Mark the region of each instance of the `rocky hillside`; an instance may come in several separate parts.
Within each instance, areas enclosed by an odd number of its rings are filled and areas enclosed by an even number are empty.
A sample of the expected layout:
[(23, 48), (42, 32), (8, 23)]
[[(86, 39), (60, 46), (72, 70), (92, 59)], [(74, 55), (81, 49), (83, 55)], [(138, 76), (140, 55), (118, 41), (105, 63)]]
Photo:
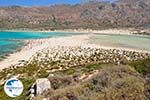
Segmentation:
[(81, 28), (88, 29), (86, 28), (97, 29), (105, 28), (134, 27), (140, 27), (149, 28), (150, 26), (150, 1), (148, 0), (120, 0), (112, 3), (96, 2), (91, 2), (82, 4), (74, 5), (57, 5), (41, 7), (21, 7), (17, 6), (5, 7), (0, 7), (0, 28), (3, 29), (39, 29), (69, 29), (76, 29)]
[(111, 50), (97, 49), (90, 48), (72, 47), (74, 48), (68, 47), (59, 47), (61, 46), (51, 49), (40, 51), (29, 60), (31, 61), (23, 61), (16, 65), (9, 67), (11, 68), (3, 69), (0, 73), (0, 100), (12, 100), (12, 98), (8, 97), (5, 93), (3, 89), (4, 84), (6, 80), (14, 76), (22, 81), (24, 86), (24, 90), (20, 97), (15, 98), (15, 100), (150, 100), (150, 54), (146, 53), (133, 52), (116, 50), (115, 49)]

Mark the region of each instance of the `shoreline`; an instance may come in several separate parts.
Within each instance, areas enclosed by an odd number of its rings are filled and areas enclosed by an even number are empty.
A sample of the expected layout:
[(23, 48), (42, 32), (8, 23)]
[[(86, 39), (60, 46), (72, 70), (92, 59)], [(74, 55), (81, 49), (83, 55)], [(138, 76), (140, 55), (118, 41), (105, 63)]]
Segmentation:
[[(74, 33), (96, 33), (111, 34), (118, 34), (122, 35), (120, 34), (129, 35), (139, 35), (134, 33), (137, 32), (135, 29), (131, 28), (113, 28), (111, 29), (98, 30), (86, 29), (71, 29), (57, 30), (29, 30), (31, 29), (23, 30), (15, 30), (17, 29), (11, 30), (0, 30), (0, 31), (9, 32), (42, 32), (46, 33), (51, 32), (62, 32), (71, 33), (69, 32)], [(144, 31), (143, 29), (142, 31)]]
[[(27, 40), (23, 41), (28, 45), (26, 45), (23, 47), (22, 47), (20, 51), (10, 54), (9, 55), (7, 58), (2, 61), (0, 61), (0, 70), (4, 69), (5, 68), (9, 68), (9, 67), (17, 64), (21, 62), (19, 61), (25, 60), (23, 61), (28, 61), (35, 53), (36, 55), (36, 52), (40, 51), (47, 48), (52, 48), (56, 46), (81, 46), (84, 41), (82, 40), (86, 40), (88, 36), (86, 35), (83, 36), (83, 34), (81, 39), (80, 35), (76, 35), (78, 36), (62, 37), (53, 38), (37, 39)], [(78, 39), (78, 41), (75, 40)]]
[(0, 61), (0, 70), (7, 68), (10, 68), (10, 66), (14, 66), (18, 64), (22, 63), (22, 61), (29, 61), (32, 56), (33, 56), (38, 52), (43, 50), (52, 48), (57, 47), (76, 47), (91, 48), (106, 49), (106, 50), (110, 49), (112, 50), (114, 49), (124, 51), (130, 51), (142, 53), (150, 53), (150, 51), (146, 51), (133, 49), (127, 48), (123, 48), (119, 47), (121, 48), (110, 47), (102, 46), (95, 44), (93, 44), (89, 43), (89, 40), (91, 36), (94, 36), (91, 34), (87, 34), (89, 35), (80, 35), (65, 37), (54, 37), (52, 38), (38, 39), (27, 40), (23, 41), (27, 44), (23, 47), (22, 47), (20, 51), (10, 54), (7, 58), (2, 61)]
[(12, 30), (0, 30), (0, 31), (5, 32), (32, 32), (39, 33), (37, 32), (42, 33), (58, 32), (69, 33), (78, 34), (76, 33), (83, 34), (98, 34), (102, 35), (100, 34), (105, 35), (124, 35), (139, 36), (150, 36), (150, 34), (143, 34), (143, 32), (147, 32), (150, 33), (150, 30), (146, 29), (148, 30), (141, 30), (142, 33), (138, 32), (140, 31), (133, 28), (113, 28), (111, 29), (98, 30), (86, 29), (71, 29), (57, 30), (41, 30), (43, 31), (39, 30), (29, 30), (31, 29), (23, 30), (14, 30), (16, 29)]

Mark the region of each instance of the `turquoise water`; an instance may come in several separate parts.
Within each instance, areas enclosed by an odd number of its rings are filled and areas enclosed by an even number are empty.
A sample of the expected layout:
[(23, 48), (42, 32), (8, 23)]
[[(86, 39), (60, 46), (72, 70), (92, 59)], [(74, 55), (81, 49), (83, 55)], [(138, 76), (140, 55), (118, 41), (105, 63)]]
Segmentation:
[[(28, 39), (48, 38), (55, 37), (61, 37), (73, 35), (79, 35), (76, 33), (72, 33), (54, 32), (45, 33), (41, 32), (0, 32), (0, 60), (8, 54), (16, 51), (21, 47), (24, 45), (23, 40)], [(138, 36), (120, 35), (108, 35), (96, 34), (95, 36), (91, 37), (90, 42), (98, 44), (102, 46), (115, 47), (119, 47), (135, 49), (146, 50), (150, 51), (150, 36)], [(79, 34), (81, 34), (80, 32)]]
[(15, 52), (15, 51), (24, 45), (22, 41), (22, 40), (29, 39), (34, 39), (43, 38), (56, 37), (65, 36), (76, 35), (72, 33), (55, 32), (48, 32), (50, 33), (46, 32), (48, 33), (38, 32), (0, 32), (0, 58), (1, 58), (8, 54), (9, 53)]
[(150, 36), (143, 36), (127, 35), (102, 35), (98, 34), (100, 35), (96, 35), (91, 38), (91, 42), (94, 43), (98, 44), (102, 46), (111, 47), (115, 47), (120, 48), (118, 47), (124, 48), (128, 48), (142, 50), (150, 51)]

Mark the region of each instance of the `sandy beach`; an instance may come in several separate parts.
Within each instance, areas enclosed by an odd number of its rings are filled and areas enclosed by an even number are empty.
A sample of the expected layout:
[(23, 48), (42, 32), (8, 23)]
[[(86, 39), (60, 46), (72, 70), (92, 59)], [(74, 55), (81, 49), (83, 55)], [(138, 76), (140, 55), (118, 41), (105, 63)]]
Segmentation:
[(5, 69), (3, 68), (8, 68), (13, 65), (15, 65), (21, 63), (21, 61), (27, 61), (35, 54), (37, 54), (35, 53), (44, 49), (48, 49), (61, 46), (68, 47), (83, 47), (88, 48), (88, 47), (92, 48), (96, 48), (111, 49), (115, 49), (131, 51), (142, 52), (149, 53), (149, 51), (135, 50), (123, 48), (119, 48), (107, 47), (94, 44), (89, 43), (89, 41), (87, 40), (89, 40), (91, 36), (94, 36), (91, 34), (87, 34), (89, 35), (79, 35), (67, 37), (50, 38), (42, 39), (25, 40), (25, 42), (27, 45), (23, 47), (20, 51), (9, 55), (7, 58), (0, 62), (0, 70)]
[[(4, 31), (13, 32), (24, 32), (22, 31), (27, 32), (42, 32), (46, 33), (51, 32), (60, 32), (75, 33), (92, 33), (96, 34), (94, 33), (103, 34), (113, 34), (128, 35), (134, 35), (132, 34), (138, 32), (136, 30), (131, 28), (125, 29), (119, 29), (113, 28), (115, 29), (109, 29), (99, 30), (85, 29), (71, 29), (57, 30), (52, 30), (54, 31), (50, 30), (43, 30), (45, 31), (37, 30), (6, 30)], [(143, 31), (145, 31), (144, 29)]]
[(20, 51), (9, 55), (7, 58), (0, 62), (0, 70), (19, 63), (19, 61), (25, 60), (26, 61), (27, 61), (37, 52), (44, 49), (48, 48), (52, 48), (58, 46), (87, 46), (87, 41), (86, 41), (89, 37), (88, 35), (84, 35), (80, 36), (81, 35), (77, 36), (68, 37), (52, 38), (42, 39), (30, 40), (26, 40), (27, 45), (20, 50)]

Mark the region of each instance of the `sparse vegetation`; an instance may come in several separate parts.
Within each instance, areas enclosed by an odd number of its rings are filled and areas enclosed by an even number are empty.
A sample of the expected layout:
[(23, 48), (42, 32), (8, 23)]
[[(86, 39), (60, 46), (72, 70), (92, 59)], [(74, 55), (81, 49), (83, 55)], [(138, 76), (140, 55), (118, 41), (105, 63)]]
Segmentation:
[(137, 100), (146, 99), (146, 97), (144, 93), (144, 85), (145, 83), (143, 78), (133, 69), (127, 66), (109, 66), (101, 69), (99, 73), (91, 79), (87, 81), (83, 82), (80, 82), (75, 85), (66, 87), (61, 89), (53, 90), (55, 91), (46, 92), (46, 94), (45, 96), (50, 98), (52, 100), (74, 100), (105, 100), (109, 99), (113, 100), (120, 99), (124, 99)]
[[(12, 73), (14, 71), (21, 72), (16, 74), (24, 74), (28, 75), (21, 78), (20, 79), (24, 85), (25, 89), (23, 93), (20, 97), (14, 99), (17, 100), (27, 100), (27, 90), (36, 79), (36, 78), (43, 77), (48, 77), (51, 82), (53, 90), (48, 91), (46, 92), (42, 95), (35, 98), (40, 98), (47, 97), (51, 99), (52, 100), (62, 100), (60, 99), (72, 100), (73, 98), (76, 100), (87, 100), (87, 99), (91, 100), (110, 99), (114, 100), (119, 99), (126, 99), (135, 100), (133, 99), (139, 100), (148, 98), (149, 96), (148, 88), (149, 84), (145, 82), (145, 79), (137, 72), (132, 67), (128, 66), (119, 65), (118, 67), (117, 65), (105, 64), (106, 65), (95, 63), (97, 64), (92, 63), (94, 64), (85, 64), (84, 66), (80, 66), (72, 68), (62, 71), (58, 71), (54, 73), (47, 73), (45, 69), (42, 69), (38, 72), (42, 75), (40, 75), (33, 72), (39, 70), (39, 68), (34, 65), (29, 64), (28, 66), (24, 67), (16, 68), (18, 69), (10, 71), (8, 71)], [(91, 72), (96, 71), (94, 70), (99, 70), (98, 74), (95, 75), (89, 79), (84, 81), (75, 80), (75, 78), (79, 78), (85, 73), (87, 74), (85, 75), (92, 74)], [(0, 97), (3, 100), (11, 100), (10, 98), (6, 96), (4, 92), (2, 92), (2, 96), (1, 94)], [(4, 85), (1, 85), (0, 91), (4, 91), (2, 86)], [(54, 76), (48, 76), (48, 74), (54, 74)], [(27, 72), (21, 73), (25, 70), (29, 71)], [(26, 73), (34, 73), (34, 74), (31, 75)], [(21, 71), (17, 71), (17, 70), (19, 70)]]
[[(47, 78), (50, 80), (52, 89), (49, 91), (45, 91), (42, 95), (35, 97), (38, 98), (48, 97), (51, 100), (59, 100), (63, 99), (70, 100), (98, 100), (113, 99), (111, 100), (122, 99), (128, 99), (132, 100), (136, 99), (137, 100), (146, 99), (150, 97), (149, 89), (149, 79), (144, 76), (146, 73), (147, 75), (150, 73), (148, 69), (150, 64), (149, 61), (149, 55), (142, 53), (131, 52), (127, 52), (123, 51), (124, 54), (132, 55), (130, 59), (132, 61), (127, 65), (121, 65), (123, 64), (116, 65), (116, 61), (120, 62), (122, 57), (121, 55), (112, 53), (116, 50), (109, 50), (107, 55), (102, 55), (103, 52), (107, 52), (102, 50), (94, 49), (96, 52), (91, 52), (91, 54), (87, 54), (93, 49), (81, 49), (71, 48), (71, 52), (79, 50), (80, 54), (84, 50), (88, 56), (84, 55), (79, 55), (75, 53), (76, 55), (72, 56), (67, 54), (63, 51), (61, 52), (57, 49), (63, 55), (59, 56), (55, 49), (56, 56), (53, 51), (47, 53), (46, 50), (44, 53), (40, 52), (36, 55), (29, 61), (23, 66), (15, 66), (10, 69), (5, 69), (0, 72), (0, 79), (5, 80), (9, 78), (13, 75), (15, 75), (23, 82), (25, 89), (23, 94), (15, 100), (26, 100), (27, 98), (28, 88), (34, 83), (36, 79), (41, 78)], [(0, 99), (6, 98), (6, 100), (10, 99), (4, 92), (0, 95)], [(138, 60), (138, 57), (142, 57), (140, 56), (147, 58), (143, 60)], [(52, 58), (47, 55), (52, 52), (53, 56), (53, 61)], [(3, 91), (3, 84), (0, 84), (1, 87), (0, 90)], [(118, 55), (119, 59), (115, 59)], [(115, 55), (115, 57), (112, 56)]]
[(69, 68), (71, 69), (64, 70), (64, 73), (68, 75), (71, 75), (75, 73), (75, 70), (73, 68)]
[(145, 74), (143, 75), (150, 74), (150, 58), (146, 58), (148, 59), (134, 61), (130, 63), (131, 66), (135, 68), (135, 70), (136, 70), (140, 73)]

